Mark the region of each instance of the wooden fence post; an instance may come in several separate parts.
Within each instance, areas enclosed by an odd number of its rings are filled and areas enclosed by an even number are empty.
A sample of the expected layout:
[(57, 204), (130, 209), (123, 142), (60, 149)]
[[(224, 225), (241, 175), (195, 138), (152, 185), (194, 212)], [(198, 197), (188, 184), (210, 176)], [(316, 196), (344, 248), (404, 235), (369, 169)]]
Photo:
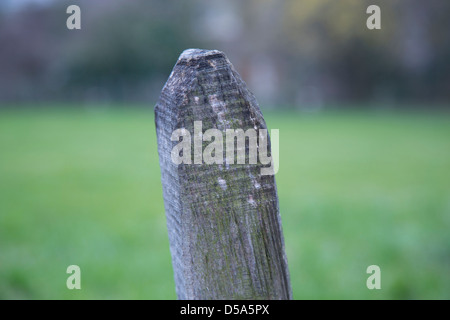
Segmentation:
[[(292, 294), (286, 257), (274, 175), (261, 175), (262, 163), (249, 164), (248, 146), (244, 164), (230, 164), (229, 160), (216, 164), (205, 164), (195, 155), (199, 148), (195, 140), (199, 138), (201, 149), (210, 143), (203, 140), (201, 133), (194, 136), (194, 121), (202, 121), (202, 131), (214, 128), (223, 132), (227, 129), (267, 129), (264, 119), (255, 98), (227, 58), (222, 52), (215, 50), (188, 49), (182, 53), (165, 85), (155, 108), (155, 117), (164, 200), (177, 295), (179, 299), (292, 299)], [(189, 149), (194, 155), (185, 155), (186, 149), (176, 155), (191, 160), (191, 164), (185, 163), (177, 164), (171, 159), (174, 147), (191, 136), (181, 136), (182, 140), (173, 139), (172, 133), (182, 127), (192, 135), (193, 144), (189, 144)]]

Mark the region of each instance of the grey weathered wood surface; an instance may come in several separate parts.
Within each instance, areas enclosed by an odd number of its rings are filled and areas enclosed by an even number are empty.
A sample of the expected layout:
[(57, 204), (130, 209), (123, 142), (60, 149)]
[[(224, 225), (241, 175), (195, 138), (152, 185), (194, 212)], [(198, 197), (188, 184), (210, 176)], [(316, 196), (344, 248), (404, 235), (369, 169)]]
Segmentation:
[(190, 165), (186, 164), (175, 165), (171, 160), (171, 150), (178, 142), (170, 139), (174, 129), (185, 128), (192, 134), (194, 121), (203, 120), (203, 130), (214, 128), (221, 130), (230, 129), (267, 128), (257, 102), (255, 98), (227, 58), (221, 51), (213, 50), (188, 49), (182, 53), (162, 91), (155, 109), (155, 116), (164, 200), (177, 295), (179, 299), (291, 299), (292, 295), (280, 217), (275, 179), (273, 175), (260, 175), (261, 164)]

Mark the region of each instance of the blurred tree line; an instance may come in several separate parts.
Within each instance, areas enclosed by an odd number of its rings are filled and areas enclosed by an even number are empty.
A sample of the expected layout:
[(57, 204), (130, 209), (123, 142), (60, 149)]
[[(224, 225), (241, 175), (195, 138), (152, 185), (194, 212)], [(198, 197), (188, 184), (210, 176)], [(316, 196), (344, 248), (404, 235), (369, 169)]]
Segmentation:
[[(287, 0), (205, 1), (121, 0), (71, 1), (50, 1), (47, 5), (29, 4), (14, 11), (0, 5), (0, 106), (10, 103), (58, 101), (141, 102), (154, 103), (179, 54), (186, 48), (197, 47), (224, 50), (263, 105), (292, 106), (314, 109), (330, 103), (363, 103), (367, 105), (392, 105), (441, 104), (450, 102), (450, 2), (446, 0), (383, 0), (319, 0), (309, 1)], [(82, 30), (67, 30), (66, 25), (66, 7), (75, 3), (81, 7)], [(381, 6), (381, 30), (367, 30), (366, 25), (366, 9), (371, 3)]]

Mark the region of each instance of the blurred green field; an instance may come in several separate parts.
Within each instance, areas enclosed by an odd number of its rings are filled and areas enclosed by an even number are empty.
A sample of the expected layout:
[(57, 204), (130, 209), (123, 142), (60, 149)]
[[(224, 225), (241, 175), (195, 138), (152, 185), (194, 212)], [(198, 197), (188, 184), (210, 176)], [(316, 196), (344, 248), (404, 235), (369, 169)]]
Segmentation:
[[(276, 176), (294, 299), (450, 299), (450, 115), (421, 113), (349, 112), (305, 114), (293, 112), (264, 112), (268, 127), (280, 129), (280, 170)], [(105, 109), (25, 110), (0, 112), (0, 299), (175, 299), (175, 294), (164, 212), (152, 109)], [(71, 263), (81, 266), (82, 290), (68, 290), (66, 269)], [(368, 290), (366, 268), (373, 263), (381, 267), (381, 290)]]

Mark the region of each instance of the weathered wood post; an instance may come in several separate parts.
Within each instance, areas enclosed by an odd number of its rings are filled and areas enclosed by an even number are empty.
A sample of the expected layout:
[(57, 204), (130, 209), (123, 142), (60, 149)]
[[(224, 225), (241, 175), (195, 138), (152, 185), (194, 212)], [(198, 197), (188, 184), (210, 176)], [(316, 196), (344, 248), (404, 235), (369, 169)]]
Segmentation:
[[(206, 164), (201, 153), (212, 139), (211, 134), (206, 138), (205, 129), (217, 129), (225, 133), (227, 129), (267, 129), (264, 119), (255, 98), (224, 54), (216, 50), (189, 49), (182, 53), (162, 91), (155, 109), (155, 116), (164, 201), (177, 294), (179, 299), (291, 299), (292, 295), (286, 258), (274, 175), (262, 175), (260, 170), (265, 167), (259, 160), (256, 164), (249, 164), (250, 145), (237, 147), (237, 152), (245, 150), (245, 164), (234, 164), (236, 157), (227, 155), (225, 161)], [(220, 137), (214, 136), (217, 148), (210, 154), (217, 156), (222, 150)], [(177, 165), (174, 156), (184, 159), (183, 163)], [(173, 148), (182, 143), (187, 149)], [(263, 142), (260, 135), (258, 150)], [(233, 137), (230, 146), (235, 146)], [(248, 137), (249, 145), (253, 138)], [(227, 152), (230, 145), (227, 139)], [(270, 140), (267, 148), (270, 153)], [(202, 127), (198, 127), (199, 120)]]

